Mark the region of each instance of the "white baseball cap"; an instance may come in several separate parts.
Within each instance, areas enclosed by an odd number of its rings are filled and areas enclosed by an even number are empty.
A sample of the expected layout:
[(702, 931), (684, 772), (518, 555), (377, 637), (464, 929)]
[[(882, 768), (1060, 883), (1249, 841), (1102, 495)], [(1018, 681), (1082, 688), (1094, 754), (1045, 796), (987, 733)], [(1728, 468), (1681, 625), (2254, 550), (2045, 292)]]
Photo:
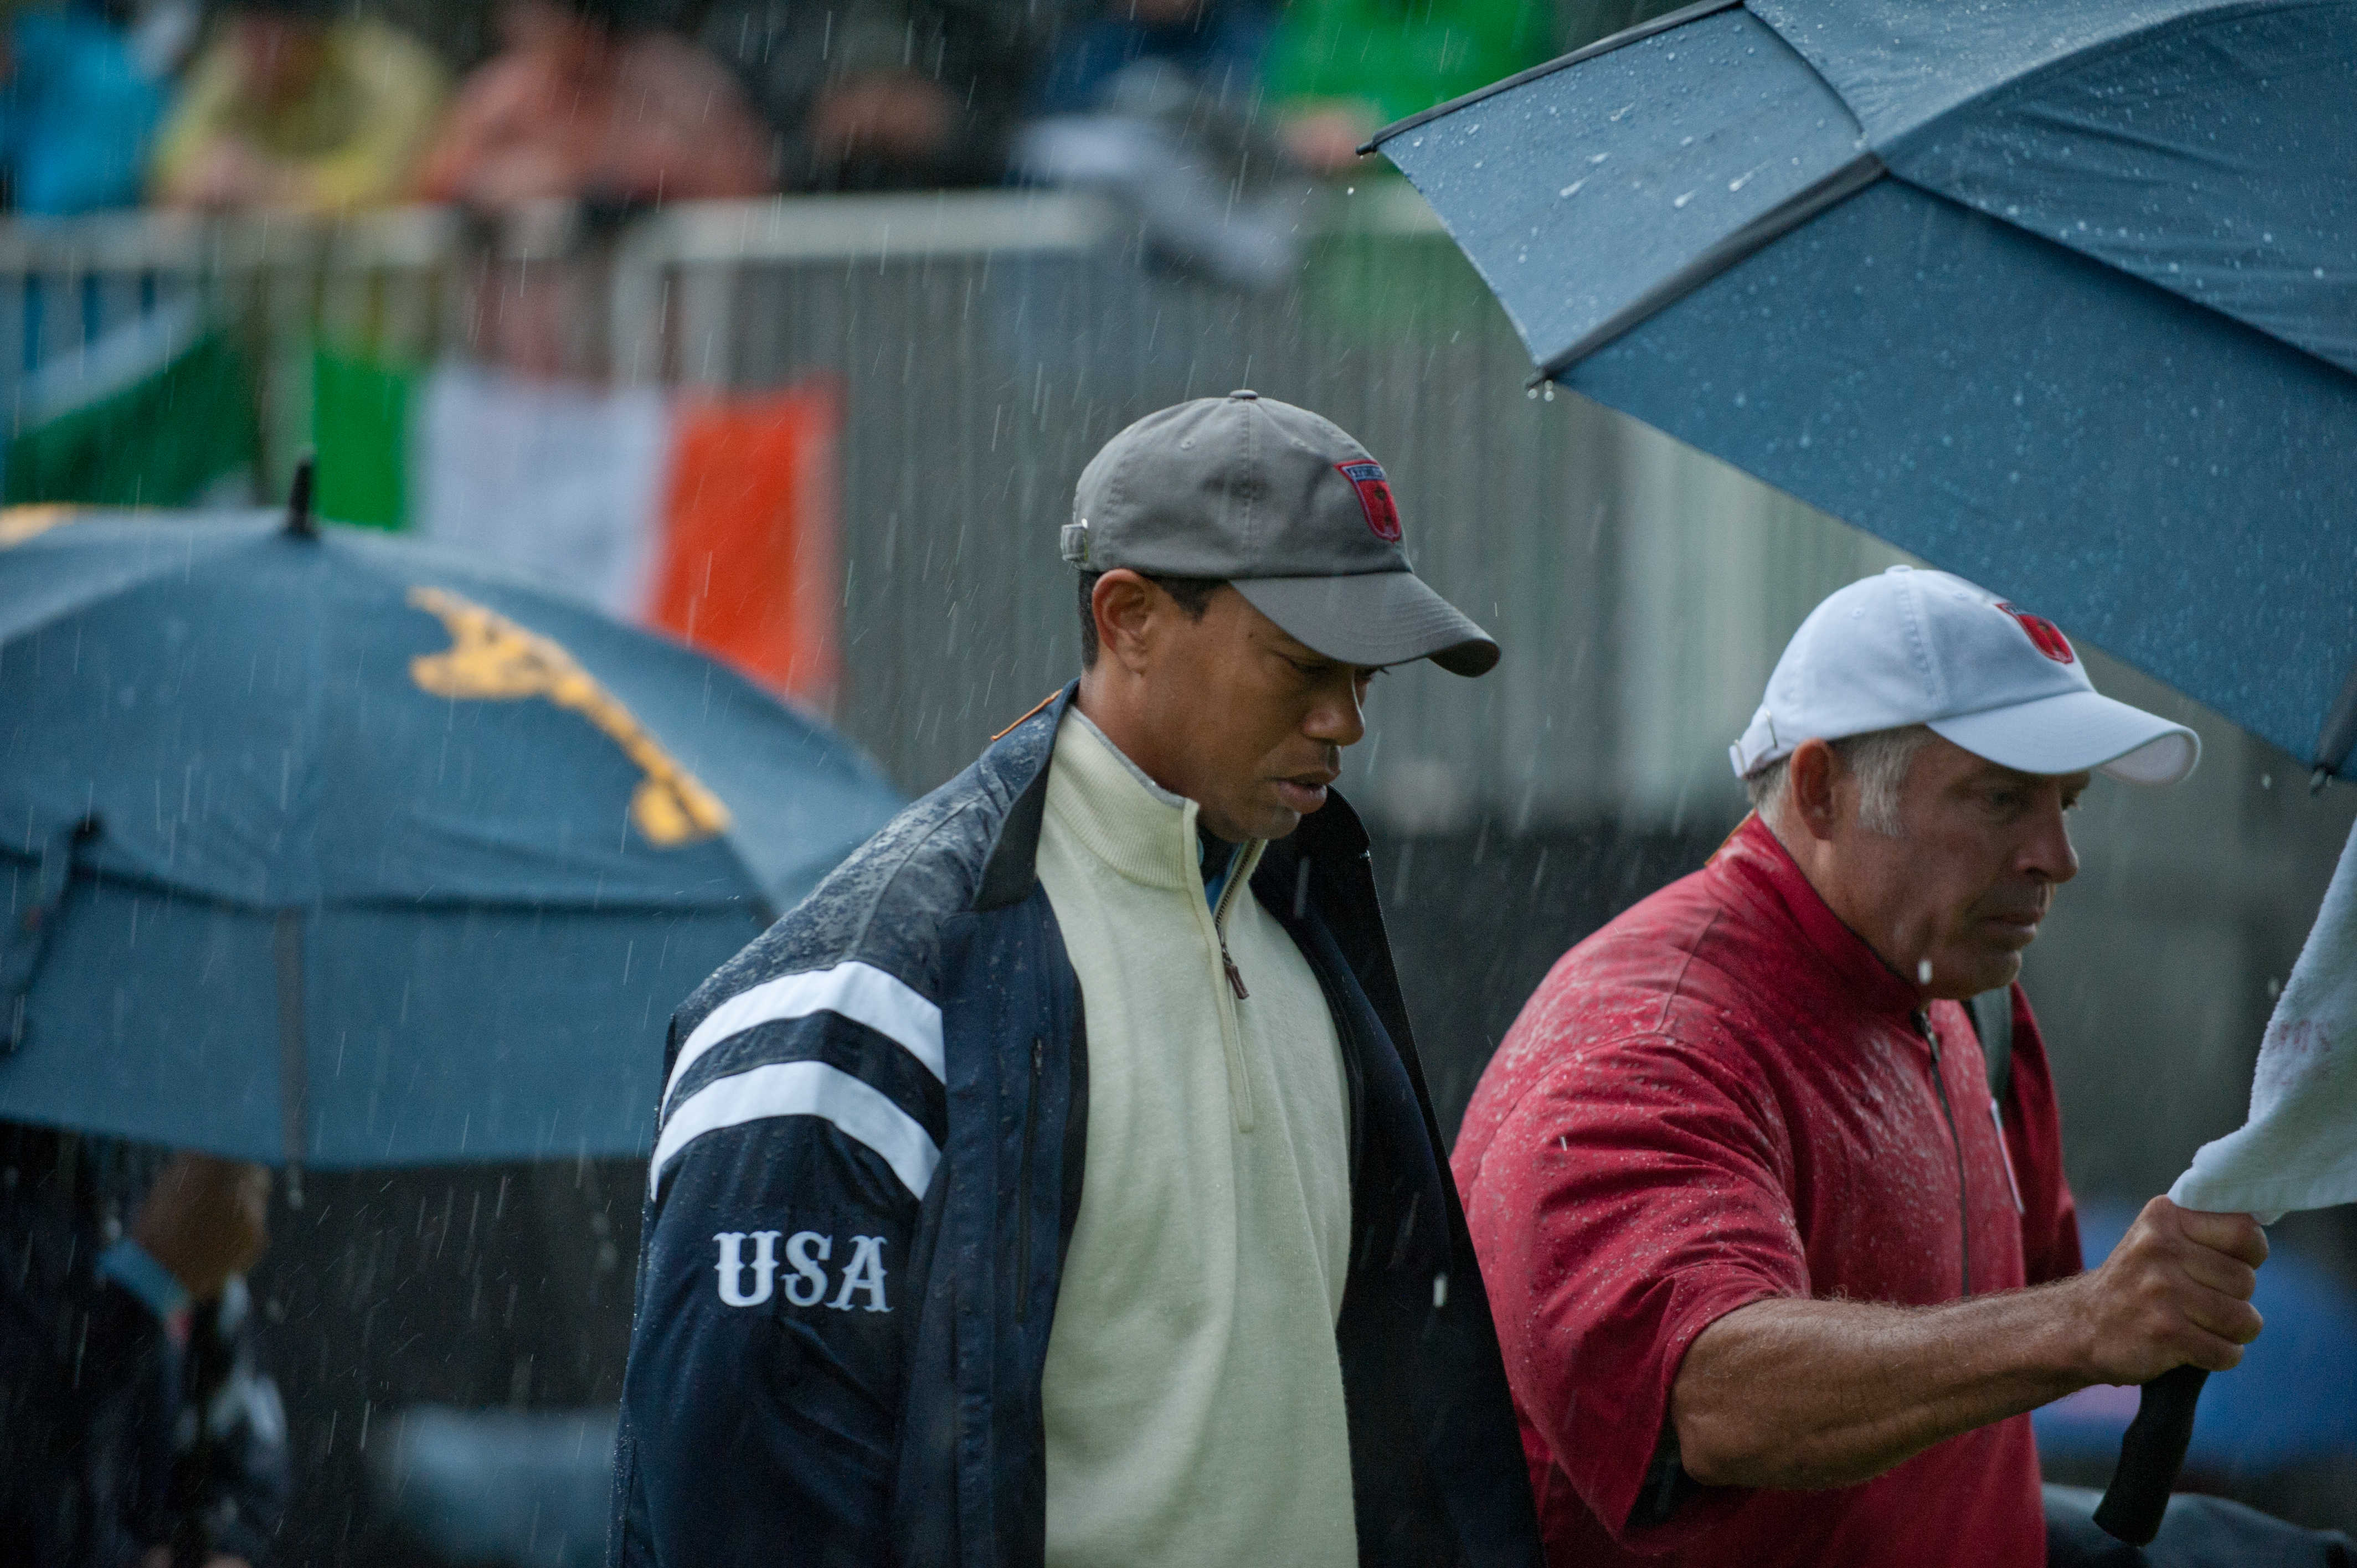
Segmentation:
[(1975, 756), (2023, 772), (2052, 776), (2096, 769), (2131, 784), (2173, 784), (2191, 773), (2200, 757), (2200, 738), (2187, 727), (2098, 693), (2067, 638), (2054, 626), (1951, 574), (1899, 565), (1836, 591), (1813, 611), (1792, 639), (1770, 677), (1764, 701), (1729, 754), (1738, 778), (1747, 778), (1811, 738), (1834, 739), (1920, 724)]

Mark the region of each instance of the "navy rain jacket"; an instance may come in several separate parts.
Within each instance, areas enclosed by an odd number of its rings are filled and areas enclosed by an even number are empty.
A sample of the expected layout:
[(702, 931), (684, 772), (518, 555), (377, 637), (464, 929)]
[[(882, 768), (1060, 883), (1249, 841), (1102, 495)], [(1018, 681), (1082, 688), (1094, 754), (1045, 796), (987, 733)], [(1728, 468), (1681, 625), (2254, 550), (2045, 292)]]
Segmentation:
[[(1087, 1055), (1079, 985), (1034, 865), (1053, 742), (1071, 686), (955, 779), (904, 811), (795, 909), (702, 985), (673, 1020), (618, 1447), (612, 1559), (623, 1568), (716, 1568), (735, 1564), (1037, 1565), (1045, 1544), (1042, 1366), (1085, 1171)], [(1421, 1079), (1376, 902), (1364, 831), (1338, 796), (1263, 854), (1251, 890), (1295, 939), (1326, 991), (1342, 1044), (1351, 1093), (1353, 1249), (1337, 1338), (1347, 1402), (1361, 1563), (1535, 1568), (1541, 1558), (1523, 1457), (1479, 1270)]]

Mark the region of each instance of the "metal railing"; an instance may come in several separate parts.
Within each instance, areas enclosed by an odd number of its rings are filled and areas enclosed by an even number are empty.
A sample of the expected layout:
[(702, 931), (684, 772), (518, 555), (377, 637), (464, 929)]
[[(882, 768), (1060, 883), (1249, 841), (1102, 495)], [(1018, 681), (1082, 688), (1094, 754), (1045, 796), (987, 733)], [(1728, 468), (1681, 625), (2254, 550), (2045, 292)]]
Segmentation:
[(1419, 571), (1496, 632), (1507, 651), (1497, 673), (1471, 683), (1421, 667), (1387, 677), (1349, 784), (1377, 816), (1406, 829), (1440, 830), (1492, 819), (1512, 829), (1615, 812), (1650, 822), (1726, 814), (1736, 797), (1717, 756), (1746, 718), (1781, 638), (1814, 597), (1877, 556), (1877, 548), (1713, 461), (1580, 399), (1527, 392), (1527, 360), (1497, 306), (1411, 189), (1385, 180), (1306, 208), (1307, 261), (1288, 288), (1247, 295), (1155, 268), (1121, 209), (1081, 195), (1016, 191), (687, 204), (618, 217), (549, 206), (488, 227), (443, 209), (398, 209), (331, 221), (145, 214), (0, 228), (0, 379), (67, 360), (145, 312), (196, 298), (242, 338), (259, 381), (263, 489), (276, 494), (308, 433), (313, 344), (412, 361), (507, 353), (522, 319), (555, 371), (611, 381), (749, 388), (824, 371), (843, 385), (843, 725), (911, 789), (937, 782), (1077, 666), (1077, 613), (1053, 543), (1081, 467), (1124, 424), (1167, 403), (1245, 385), (1321, 410), (1361, 438), (1390, 470)]

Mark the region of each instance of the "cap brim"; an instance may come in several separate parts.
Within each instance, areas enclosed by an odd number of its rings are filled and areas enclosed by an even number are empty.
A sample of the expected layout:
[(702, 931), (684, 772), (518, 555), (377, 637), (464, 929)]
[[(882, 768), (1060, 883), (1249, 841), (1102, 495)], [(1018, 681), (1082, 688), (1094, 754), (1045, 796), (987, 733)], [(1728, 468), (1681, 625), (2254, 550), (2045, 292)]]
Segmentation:
[(2096, 770), (2126, 782), (2147, 785), (2174, 784), (2191, 773), (2200, 758), (2200, 739), (2191, 729), (2090, 690), (2067, 693), (2022, 703), (1930, 722), (1929, 728), (1962, 748), (1992, 762), (2025, 772), (2049, 776)]
[(1428, 658), (1449, 672), (1469, 677), (1483, 674), (1497, 663), (1501, 652), (1493, 639), (1409, 571), (1392, 571), (1334, 576), (1237, 579), (1232, 585), (1252, 604), (1288, 634), (1325, 657), (1361, 667), (1394, 665)]

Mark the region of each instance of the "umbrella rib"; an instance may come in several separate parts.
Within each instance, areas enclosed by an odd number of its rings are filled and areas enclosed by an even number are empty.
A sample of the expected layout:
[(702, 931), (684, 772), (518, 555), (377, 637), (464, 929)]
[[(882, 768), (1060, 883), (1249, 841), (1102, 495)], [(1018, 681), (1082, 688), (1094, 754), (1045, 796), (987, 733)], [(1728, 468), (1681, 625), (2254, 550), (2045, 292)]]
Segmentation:
[(1577, 363), (1725, 271), (1818, 215), (1871, 185), (1888, 171), (1880, 158), (1869, 152), (1859, 155), (1773, 208), (1756, 216), (1645, 290), (1543, 363), (1528, 384), (1534, 387), (1555, 379)]
[(2357, 663), (2352, 663), (2333, 702), (2327, 712), (2312, 765), (2311, 792), (2321, 789), (2326, 778), (2341, 775), (2352, 746), (2357, 746)]
[(1375, 132), (1357, 151), (1363, 156), (1377, 150), (1383, 143), (1429, 121), (1448, 114), (1487, 98), (1717, 13), (1739, 6), (1743, 0), (1697, 0), (1691, 4), (1610, 35), (1555, 59), (1527, 69), (1470, 92), (1399, 120)]
[(301, 1208), (301, 1167), (304, 1161), (307, 1093), (307, 1031), (306, 1023), (303, 914), (299, 909), (286, 908), (277, 911), (273, 927), (273, 953), (280, 1057), (279, 1072), (282, 1155), (287, 1168), (289, 1199), (294, 1207)]

